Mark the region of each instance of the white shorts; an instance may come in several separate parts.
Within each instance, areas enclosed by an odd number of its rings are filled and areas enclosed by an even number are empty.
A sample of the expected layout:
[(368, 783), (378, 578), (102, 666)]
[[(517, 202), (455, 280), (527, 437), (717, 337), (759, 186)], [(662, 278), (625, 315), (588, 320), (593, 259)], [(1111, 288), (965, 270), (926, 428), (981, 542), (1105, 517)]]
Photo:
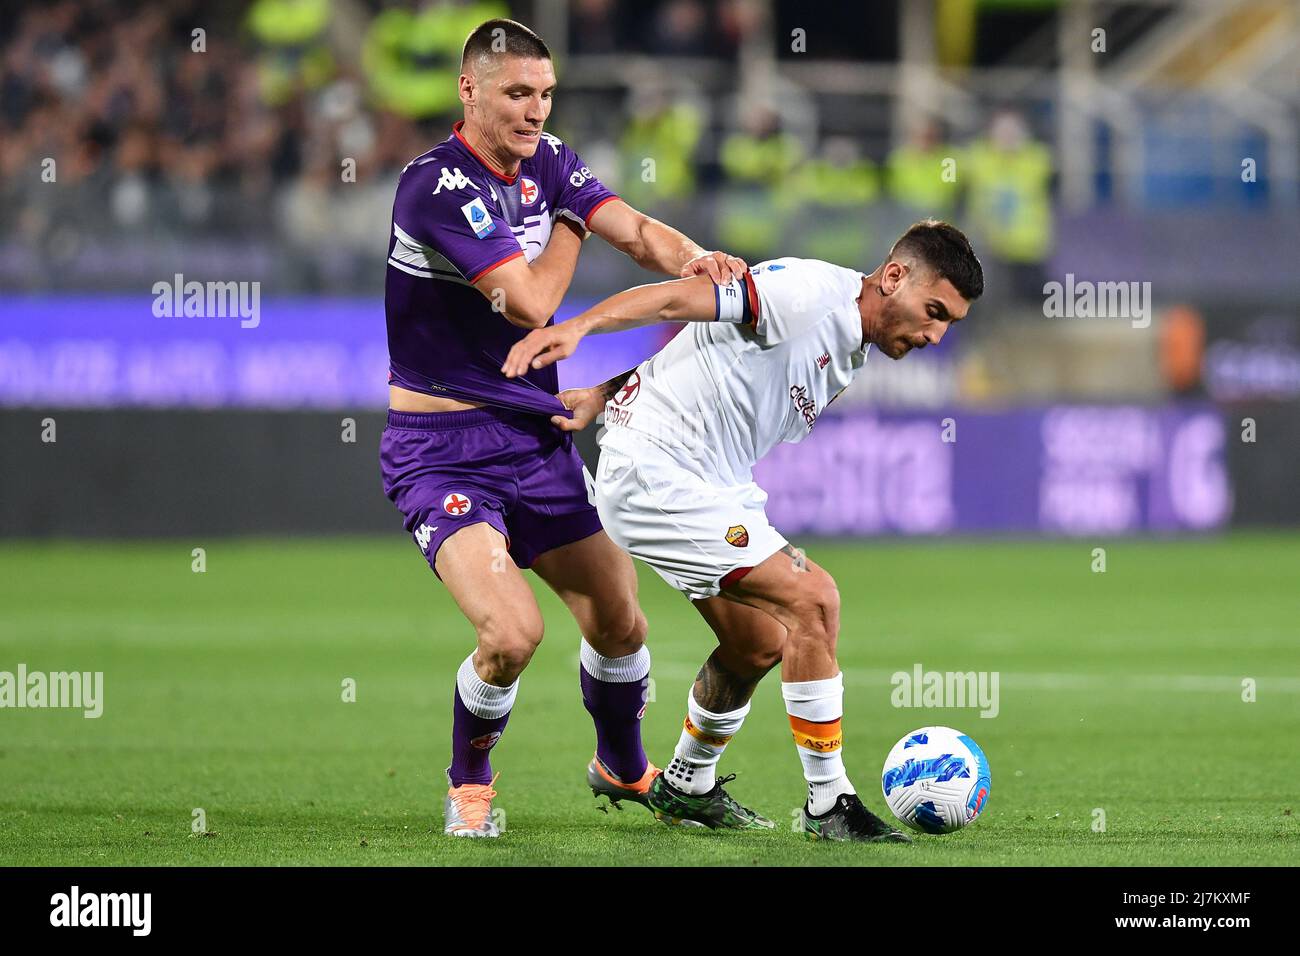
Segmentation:
[(681, 465), (662, 447), (626, 428), (607, 429), (595, 478), (595, 504), (607, 535), (628, 553), (652, 567), (664, 580), (693, 600), (718, 595), (722, 578), (740, 568), (755, 567), (788, 543), (770, 524), (765, 513), (766, 493), (754, 483), (728, 486), (712, 483)]

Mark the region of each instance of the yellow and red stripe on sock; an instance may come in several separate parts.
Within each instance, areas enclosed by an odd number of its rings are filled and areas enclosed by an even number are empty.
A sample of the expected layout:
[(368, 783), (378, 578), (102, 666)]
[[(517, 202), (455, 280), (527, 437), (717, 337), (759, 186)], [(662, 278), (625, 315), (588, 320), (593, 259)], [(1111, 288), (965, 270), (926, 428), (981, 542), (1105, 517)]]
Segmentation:
[(841, 718), (824, 722), (816, 722), (788, 714), (795, 743), (800, 747), (822, 753), (829, 753), (840, 749), (842, 745), (842, 735)]
[(688, 715), (684, 721), (684, 730), (701, 743), (721, 747), (727, 745), (734, 735), (728, 735), (722, 736), (710, 734), (702, 730), (693, 723)]

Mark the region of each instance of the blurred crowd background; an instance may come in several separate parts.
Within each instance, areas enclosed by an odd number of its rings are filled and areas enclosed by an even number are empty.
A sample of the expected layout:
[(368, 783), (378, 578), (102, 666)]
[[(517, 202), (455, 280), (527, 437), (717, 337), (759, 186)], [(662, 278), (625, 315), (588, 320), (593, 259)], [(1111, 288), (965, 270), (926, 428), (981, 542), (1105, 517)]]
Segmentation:
[[(635, 206), (674, 224), (700, 242), (757, 260), (781, 255), (815, 256), (870, 271), (905, 225), (927, 214), (950, 218), (970, 234), (987, 267), (987, 294), (941, 349), (876, 367), (851, 388), (836, 410), (1044, 407), (1051, 403), (1214, 401), (1229, 417), (1258, 400), (1284, 410), (1300, 407), (1300, 200), (1300, 10), (1294, 0), (688, 0), (398, 0), (156, 0), (9, 0), (0, 23), (0, 312), (0, 405), (383, 407), (382, 290), (395, 178), (409, 160), (448, 136), (461, 111), (455, 87), (463, 38), (485, 18), (510, 15), (537, 30), (552, 48), (560, 85), (548, 128), (571, 144), (599, 177)], [(159, 320), (149, 313), (149, 289), (173, 278), (258, 282), (267, 315), (254, 336), (232, 324)], [(1149, 282), (1148, 314), (1091, 319), (1051, 315), (1046, 282)], [(563, 314), (648, 277), (601, 243), (588, 243)], [(659, 340), (611, 337), (561, 369), (569, 384), (620, 370)]]
[[(275, 274), (277, 287), (311, 292), (378, 289), (394, 178), (406, 162), (446, 136), (460, 109), (455, 87), (460, 47), (469, 29), (490, 16), (511, 15), (536, 27), (554, 48), (561, 85), (550, 127), (631, 203), (680, 223), (704, 242), (757, 258), (783, 252), (862, 264), (877, 255), (901, 222), (922, 213), (957, 217), (1010, 274), (994, 287), (1019, 295), (1040, 295), (1042, 267), (1059, 247), (1059, 209), (1076, 214), (1094, 210), (1230, 213), (1295, 212), (1297, 171), (1296, 10), (1289, 2), (1064, 2), (1060, 0), (925, 0), (806, 5), (795, 0), (705, 0), (389, 3), (366, 0), (259, 0), (249, 3), (65, 0), (8, 4), (0, 32), (0, 167), (4, 223), (0, 279), (9, 288), (131, 287), (158, 269), (160, 246), (184, 243), (195, 253)], [(42, 188), (43, 161), (53, 159), (59, 188)], [(1255, 163), (1249, 182), (1241, 176), (1245, 158)]]

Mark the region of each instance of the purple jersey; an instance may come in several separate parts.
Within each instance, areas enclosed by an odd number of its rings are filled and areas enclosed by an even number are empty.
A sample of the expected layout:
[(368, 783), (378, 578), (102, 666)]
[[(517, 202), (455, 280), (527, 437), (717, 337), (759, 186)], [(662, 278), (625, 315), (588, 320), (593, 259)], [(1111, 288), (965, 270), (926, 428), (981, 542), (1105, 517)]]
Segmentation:
[(385, 296), (391, 383), (421, 393), (474, 401), (546, 415), (570, 415), (557, 400), (558, 378), (555, 365), (509, 380), (499, 372), (509, 349), (529, 331), (511, 324), (472, 283), (513, 257), (524, 256), (531, 262), (545, 249), (556, 216), (567, 215), (585, 224), (598, 207), (617, 197), (594, 177), (578, 156), (554, 135), (543, 133), (534, 156), (522, 161), (517, 175), (508, 178), (489, 166), (461, 137), (459, 121), (448, 139), (409, 163), (399, 178), (393, 212)]

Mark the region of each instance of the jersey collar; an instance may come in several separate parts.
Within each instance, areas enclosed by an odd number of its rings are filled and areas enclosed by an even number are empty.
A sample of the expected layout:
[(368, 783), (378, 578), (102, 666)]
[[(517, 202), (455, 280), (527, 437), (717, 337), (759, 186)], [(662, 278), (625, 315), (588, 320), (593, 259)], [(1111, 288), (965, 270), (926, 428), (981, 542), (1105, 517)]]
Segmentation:
[[(508, 176), (498, 170), (484, 157), (475, 150), (461, 133), (461, 129), (464, 124), (464, 119), (455, 123), (453, 127), (453, 135), (489, 173), (508, 185), (514, 185), (521, 173), (517, 173), (513, 176)], [(522, 162), (520, 169), (522, 172)]]
[[(852, 363), (854, 368), (860, 367), (864, 362), (871, 345), (869, 341), (864, 340), (859, 347), (850, 353)], [(856, 272), (860, 288), (862, 289), (861, 295), (865, 295), (866, 291), (863, 285), (867, 277), (864, 273)], [(859, 297), (855, 297), (853, 301), (855, 306), (855, 315), (860, 315), (856, 307)]]

